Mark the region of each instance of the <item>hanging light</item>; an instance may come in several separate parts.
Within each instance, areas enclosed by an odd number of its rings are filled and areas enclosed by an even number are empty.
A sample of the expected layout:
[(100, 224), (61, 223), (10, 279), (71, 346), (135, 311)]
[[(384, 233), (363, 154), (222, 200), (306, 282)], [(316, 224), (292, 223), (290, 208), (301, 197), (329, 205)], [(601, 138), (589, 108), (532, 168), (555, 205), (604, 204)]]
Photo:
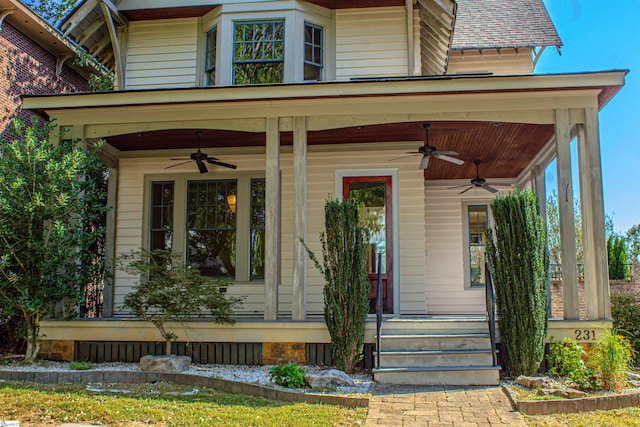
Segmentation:
[(226, 199), (230, 209), (232, 213), (236, 214), (236, 195), (234, 194), (229, 194)]

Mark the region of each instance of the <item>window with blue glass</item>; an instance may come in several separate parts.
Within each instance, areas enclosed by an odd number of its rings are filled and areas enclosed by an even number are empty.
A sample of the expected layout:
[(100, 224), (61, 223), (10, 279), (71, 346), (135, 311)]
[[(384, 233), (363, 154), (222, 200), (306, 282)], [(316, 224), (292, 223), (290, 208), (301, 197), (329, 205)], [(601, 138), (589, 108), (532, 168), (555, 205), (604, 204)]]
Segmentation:
[(205, 66), (204, 71), (205, 85), (210, 86), (215, 85), (216, 63), (216, 54), (217, 32), (217, 27), (213, 27), (213, 28), (206, 32), (205, 39), (205, 58), (204, 62)]
[(323, 28), (319, 26), (309, 23), (305, 23), (304, 31), (305, 35), (304, 46), (304, 81), (322, 81), (323, 61)]

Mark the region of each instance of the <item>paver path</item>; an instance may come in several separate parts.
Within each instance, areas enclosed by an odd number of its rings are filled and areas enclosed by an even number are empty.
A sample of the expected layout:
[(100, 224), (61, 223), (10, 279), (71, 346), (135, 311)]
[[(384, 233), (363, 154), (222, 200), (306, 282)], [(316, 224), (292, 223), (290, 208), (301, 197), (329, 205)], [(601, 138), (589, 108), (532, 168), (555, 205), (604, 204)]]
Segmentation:
[(520, 413), (513, 410), (509, 401), (500, 387), (466, 387), (436, 386), (393, 386), (377, 385), (371, 399), (366, 426), (419, 426), (438, 427), (442, 426), (469, 427), (502, 426), (526, 426)]

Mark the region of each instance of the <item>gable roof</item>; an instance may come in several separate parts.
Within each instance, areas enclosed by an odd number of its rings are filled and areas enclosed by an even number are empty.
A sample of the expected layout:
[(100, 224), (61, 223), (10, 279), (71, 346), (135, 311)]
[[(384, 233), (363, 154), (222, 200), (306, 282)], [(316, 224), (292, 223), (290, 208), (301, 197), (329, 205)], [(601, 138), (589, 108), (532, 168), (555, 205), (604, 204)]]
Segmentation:
[(560, 47), (562, 43), (544, 5), (542, 0), (457, 0), (458, 8), (452, 46), (453, 50), (491, 48), (530, 48), (551, 46)]
[[(0, 12), (5, 12), (4, 21), (8, 23), (19, 32), (33, 41), (58, 59), (56, 72), (60, 72), (64, 63), (72, 68), (85, 78), (97, 70), (92, 64), (89, 64), (81, 66), (74, 63), (73, 59), (78, 53), (79, 47), (67, 39), (55, 28), (26, 5), (20, 0), (0, 0)], [(0, 18), (0, 30), (3, 21)]]

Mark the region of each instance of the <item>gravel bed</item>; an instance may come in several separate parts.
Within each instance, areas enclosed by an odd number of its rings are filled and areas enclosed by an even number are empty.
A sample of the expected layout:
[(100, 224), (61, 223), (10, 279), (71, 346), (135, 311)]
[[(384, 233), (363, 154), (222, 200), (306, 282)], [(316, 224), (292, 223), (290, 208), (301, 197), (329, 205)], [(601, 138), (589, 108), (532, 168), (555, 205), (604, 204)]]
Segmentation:
[[(223, 365), (205, 364), (192, 364), (190, 369), (184, 373), (193, 374), (241, 382), (266, 386), (281, 390), (292, 390), (274, 384), (270, 381), (269, 370), (272, 366)], [(322, 394), (370, 394), (375, 384), (370, 374), (364, 373), (355, 373), (350, 376), (356, 385), (355, 387), (339, 387), (323, 389)], [(44, 361), (38, 361), (31, 365), (24, 365), (18, 362), (10, 362), (0, 366), (1, 370), (26, 371), (61, 372), (70, 371), (68, 362)], [(141, 371), (140, 365), (136, 363), (105, 362), (92, 364), (93, 370), (110, 371)], [(321, 367), (304, 365), (300, 367), (307, 373), (313, 374), (322, 371)], [(309, 389), (301, 389), (300, 392), (316, 392)]]

